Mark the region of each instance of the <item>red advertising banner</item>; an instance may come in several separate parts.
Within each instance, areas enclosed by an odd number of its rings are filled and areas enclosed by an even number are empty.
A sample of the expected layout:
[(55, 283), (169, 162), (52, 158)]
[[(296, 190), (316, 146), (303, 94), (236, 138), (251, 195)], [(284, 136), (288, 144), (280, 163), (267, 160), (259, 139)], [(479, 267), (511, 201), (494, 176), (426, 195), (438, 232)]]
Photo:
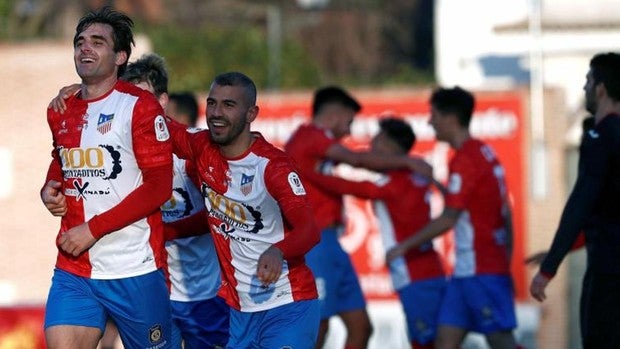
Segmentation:
[(10, 307), (0, 307), (0, 349), (46, 349), (43, 329), (44, 313), (44, 306), (12, 306)]
[[(512, 269), (517, 299), (526, 299), (526, 272), (523, 264), (525, 236), (524, 160), (524, 118), (522, 97), (516, 92), (476, 94), (476, 106), (470, 129), (472, 135), (483, 140), (493, 147), (505, 169), (510, 196), (513, 206), (514, 234), (514, 245)], [(428, 123), (430, 113), (428, 103), (429, 92), (355, 92), (363, 107), (353, 123), (351, 135), (344, 142), (352, 148), (365, 148), (378, 129), (378, 119), (386, 115), (401, 117), (411, 124), (417, 137), (414, 153), (422, 156), (433, 165), (435, 177), (445, 183), (447, 176), (447, 165), (452, 152), (447, 144), (435, 142), (433, 129)], [(351, 255), (366, 297), (370, 300), (396, 299), (384, 261), (384, 253), (376, 222), (369, 201), (346, 196), (347, 231), (341, 238), (342, 245)], [(275, 145), (282, 146), (298, 126), (310, 119), (311, 92), (305, 95), (267, 95), (259, 99), (260, 114), (253, 124), (253, 129), (260, 132)], [(454, 243), (451, 231), (436, 240), (434, 244), (444, 257), (448, 271), (452, 268)], [(365, 175), (364, 171), (343, 167), (338, 171), (344, 178), (359, 179)], [(433, 215), (441, 213), (443, 201), (440, 194), (435, 194), (432, 203)]]

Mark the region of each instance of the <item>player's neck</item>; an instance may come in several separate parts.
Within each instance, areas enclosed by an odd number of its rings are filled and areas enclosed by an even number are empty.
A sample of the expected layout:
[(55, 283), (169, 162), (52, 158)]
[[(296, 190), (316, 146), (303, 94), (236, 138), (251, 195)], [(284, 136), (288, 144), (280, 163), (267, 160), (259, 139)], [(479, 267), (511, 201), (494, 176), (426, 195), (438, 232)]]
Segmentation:
[(255, 138), (255, 136), (250, 132), (243, 132), (231, 143), (227, 145), (220, 145), (220, 153), (224, 158), (229, 159), (236, 159), (242, 156), (249, 149)]
[(460, 130), (456, 131), (449, 143), (453, 149), (460, 149), (465, 142), (470, 138), (470, 135), (468, 130), (464, 129), (465, 130)]
[(82, 98), (86, 100), (90, 100), (98, 98), (104, 95), (110, 91), (114, 86), (118, 80), (117, 76), (113, 75), (102, 80), (93, 81), (83, 80), (81, 91)]
[(602, 100), (597, 104), (597, 109), (595, 115), (595, 123), (597, 124), (604, 118), (608, 115), (613, 114), (620, 115), (620, 101), (614, 101), (609, 98), (606, 98)]

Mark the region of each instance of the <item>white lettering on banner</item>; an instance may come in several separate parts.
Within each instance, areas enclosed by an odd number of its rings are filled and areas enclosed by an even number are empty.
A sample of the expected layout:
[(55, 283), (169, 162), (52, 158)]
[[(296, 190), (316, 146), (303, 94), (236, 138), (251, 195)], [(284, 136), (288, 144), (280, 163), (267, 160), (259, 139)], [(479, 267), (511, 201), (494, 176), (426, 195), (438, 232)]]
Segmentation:
[[(512, 138), (518, 127), (518, 119), (513, 111), (495, 108), (490, 108), (483, 111), (475, 112), (471, 121), (470, 130), (475, 137), (486, 139)], [(310, 120), (310, 116), (303, 113), (296, 113), (288, 117), (262, 116), (253, 122), (253, 129), (261, 133), (270, 142), (281, 145), (285, 143), (298, 126)], [(385, 114), (360, 114), (351, 125), (351, 136), (355, 141), (366, 142), (378, 132), (379, 127), (377, 121)], [(414, 130), (418, 141), (433, 141), (435, 136), (433, 128), (429, 124), (429, 115), (425, 113), (395, 113), (408, 122)]]

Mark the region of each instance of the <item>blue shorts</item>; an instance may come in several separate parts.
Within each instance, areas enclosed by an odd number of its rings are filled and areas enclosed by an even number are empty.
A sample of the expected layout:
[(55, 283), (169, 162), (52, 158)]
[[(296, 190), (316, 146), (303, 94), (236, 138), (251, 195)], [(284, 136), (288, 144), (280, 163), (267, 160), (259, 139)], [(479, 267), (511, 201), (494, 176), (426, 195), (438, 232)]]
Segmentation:
[(500, 331), (508, 331), (516, 328), (516, 319), (514, 303), (512, 281), (510, 277), (505, 275), (478, 275), (470, 277), (454, 277), (448, 283), (445, 296), (441, 308), (438, 322), (440, 326), (444, 325), (456, 327), (480, 333), (485, 335)]
[(435, 339), (437, 331), (437, 320), (441, 304), (444, 296), (446, 285), (446, 281), (445, 276), (431, 279), (415, 281), (404, 287), (398, 291), (406, 318), (409, 337), (410, 341), (422, 344), (432, 343)]
[(319, 323), (319, 305), (318, 300), (306, 300), (287, 304), (268, 310), (256, 312), (241, 312), (235, 309), (231, 309), (230, 318), (230, 338), (227, 348), (231, 349), (246, 348), (256, 349), (261, 348), (267, 349), (280, 348), (303, 349), (314, 349), (317, 338)]
[(173, 324), (180, 330), (184, 343), (184, 349), (198, 349), (218, 347), (224, 348), (228, 342), (229, 334), (229, 320), (230, 308), (221, 297), (216, 296), (210, 299), (199, 301), (182, 302), (178, 301), (171, 301)]
[(309, 251), (306, 255), (306, 263), (311, 269), (315, 277), (318, 291), (321, 310), (321, 319), (325, 320), (337, 314), (348, 311), (365, 309), (366, 302), (358, 280), (356, 272), (353, 266), (349, 255), (342, 248), (338, 239), (338, 234), (336, 229), (323, 229), (320, 242)]
[(118, 329), (124, 348), (145, 348), (149, 347), (166, 348), (171, 348), (171, 318), (169, 294), (164, 274), (161, 270), (134, 277), (109, 280), (91, 279), (72, 274), (55, 268), (46, 305), (44, 328), (59, 325), (68, 325), (83, 326), (99, 328), (103, 334), (108, 316), (114, 321)]

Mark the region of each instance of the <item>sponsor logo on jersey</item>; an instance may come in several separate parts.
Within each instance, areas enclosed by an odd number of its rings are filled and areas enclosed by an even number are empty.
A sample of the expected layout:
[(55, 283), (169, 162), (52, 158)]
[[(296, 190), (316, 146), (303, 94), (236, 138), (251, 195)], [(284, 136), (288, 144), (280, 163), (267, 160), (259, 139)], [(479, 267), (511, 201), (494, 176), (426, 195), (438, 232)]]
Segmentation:
[(156, 139), (161, 142), (166, 141), (168, 140), (170, 136), (169, 132), (167, 128), (166, 122), (164, 117), (160, 115), (159, 115), (155, 118), (154, 123), (155, 130), (156, 138)]
[[(68, 149), (62, 147), (58, 148), (58, 154), (61, 161), (62, 169), (64, 178), (77, 178), (100, 177), (104, 179), (116, 179), (118, 175), (122, 172), (121, 159), (121, 154), (112, 145), (99, 145), (99, 147), (79, 148), (72, 148)], [(111, 170), (107, 174), (105, 164), (107, 159), (112, 165)]]
[(240, 184), (240, 190), (243, 195), (246, 196), (250, 194), (252, 190), (253, 186), (254, 175), (248, 175), (242, 174), (242, 176)]
[(177, 220), (190, 215), (194, 207), (190, 198), (189, 192), (184, 188), (180, 187), (175, 187), (177, 188), (173, 188), (173, 194), (169, 200), (160, 207), (162, 213), (162, 217), (166, 221), (172, 221)]
[(305, 195), (306, 195), (306, 192), (300, 179), (297, 173), (291, 171), (288, 175), (288, 181), (291, 188), (294, 194), (298, 196)]
[(104, 134), (105, 134), (111, 130), (112, 124), (114, 118), (114, 114), (110, 114), (108, 115), (101, 113), (99, 116), (97, 123), (97, 129), (99, 133)]

